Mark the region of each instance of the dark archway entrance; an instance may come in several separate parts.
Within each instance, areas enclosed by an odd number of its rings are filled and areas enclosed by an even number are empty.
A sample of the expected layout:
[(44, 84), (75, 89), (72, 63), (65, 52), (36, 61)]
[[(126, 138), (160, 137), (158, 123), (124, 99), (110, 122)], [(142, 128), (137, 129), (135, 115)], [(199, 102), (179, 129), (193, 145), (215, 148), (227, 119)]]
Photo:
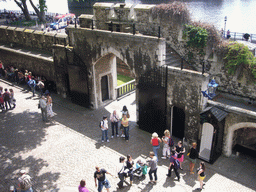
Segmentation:
[(174, 106), (172, 110), (172, 120), (173, 118), (172, 127), (172, 135), (178, 138), (183, 139), (184, 135), (185, 125), (185, 113), (183, 109), (179, 108)]
[(108, 100), (109, 99), (109, 95), (108, 80), (108, 76), (106, 75), (102, 77), (101, 80), (101, 89), (102, 97), (102, 101)]
[(166, 81), (167, 69), (164, 67), (157, 68), (148, 70), (145, 74), (141, 75), (138, 86), (137, 86), (139, 93), (139, 118), (138, 125), (139, 123), (139, 128), (151, 133), (156, 132), (162, 137), (164, 131), (167, 127), (166, 122)]

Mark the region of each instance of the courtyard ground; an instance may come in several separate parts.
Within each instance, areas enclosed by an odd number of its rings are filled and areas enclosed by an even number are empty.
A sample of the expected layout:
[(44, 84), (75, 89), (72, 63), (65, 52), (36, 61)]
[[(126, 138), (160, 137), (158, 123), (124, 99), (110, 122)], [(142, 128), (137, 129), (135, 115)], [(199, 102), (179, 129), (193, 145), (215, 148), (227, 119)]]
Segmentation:
[[(0, 78), (0, 86), (7, 88), (13, 88), (17, 102), (17, 108), (0, 113), (0, 192), (9, 191), (10, 185), (16, 185), (17, 174), (20, 169), (25, 169), (33, 179), (34, 183), (34, 191), (71, 192), (76, 191), (80, 181), (83, 177), (86, 181), (86, 185), (90, 191), (97, 191), (94, 182), (93, 174), (97, 165), (106, 169), (111, 173), (115, 175), (115, 166), (118, 162), (118, 157), (131, 154), (135, 160), (140, 159), (145, 159), (152, 149), (150, 142), (151, 135), (144, 131), (140, 130), (136, 124), (136, 114), (135, 95), (134, 93), (118, 101), (111, 102), (104, 107), (96, 110), (87, 109), (74, 104), (58, 95), (53, 94), (53, 110), (55, 115), (49, 123), (44, 123), (41, 118), (40, 108), (38, 110), (38, 97), (31, 97), (32, 93), (27, 91), (24, 87), (15, 85)], [(206, 163), (206, 184), (203, 191), (212, 192), (249, 192), (256, 191), (256, 160), (244, 155), (237, 157), (233, 156), (229, 158), (221, 156), (213, 165)], [(128, 191), (137, 192), (141, 191), (146, 192), (150, 191), (157, 192), (187, 192), (196, 191), (199, 186), (196, 175), (189, 175), (187, 155), (185, 158), (182, 172), (180, 170), (181, 180), (179, 183), (175, 178), (174, 172), (171, 178), (166, 177), (169, 161), (161, 159), (159, 160), (158, 177), (158, 181), (156, 185), (148, 184), (149, 179), (148, 174), (145, 179), (135, 178), (132, 186), (126, 184), (124, 190), (117, 189), (118, 178), (107, 175), (111, 185), (111, 191)], [(103, 115), (109, 115), (115, 109), (120, 113), (123, 105), (127, 105), (131, 114), (130, 133), (130, 140), (128, 144), (121, 138), (110, 139), (110, 143), (101, 143), (101, 132), (98, 125)], [(162, 150), (159, 150), (160, 157)], [(199, 159), (196, 166), (198, 167)], [(109, 138), (111, 134), (109, 130)]]

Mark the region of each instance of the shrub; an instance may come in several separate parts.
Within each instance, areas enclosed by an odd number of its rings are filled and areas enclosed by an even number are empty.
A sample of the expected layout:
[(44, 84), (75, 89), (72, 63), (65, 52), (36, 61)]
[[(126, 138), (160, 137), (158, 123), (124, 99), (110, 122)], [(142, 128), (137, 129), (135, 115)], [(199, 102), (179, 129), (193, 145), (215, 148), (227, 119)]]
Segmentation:
[(152, 11), (152, 15), (154, 19), (157, 18), (167, 22), (167, 23), (180, 21), (178, 22), (183, 23), (188, 23), (190, 20), (190, 14), (187, 6), (185, 3), (181, 2), (174, 1), (174, 2), (167, 4), (160, 4), (155, 6)]
[(256, 60), (252, 53), (250, 52), (249, 48), (245, 45), (241, 43), (235, 42), (230, 42), (227, 46), (227, 53), (225, 57), (224, 58), (224, 64), (228, 71), (228, 73), (234, 75), (234, 74), (240, 65), (244, 69), (251, 70), (253, 76), (256, 78)]
[(197, 26), (189, 25), (185, 25), (185, 30), (183, 32), (183, 37), (187, 37), (188, 38), (187, 45), (189, 47), (195, 48), (201, 56), (205, 54), (204, 49), (206, 47), (207, 43), (208, 34), (207, 30), (201, 27)]

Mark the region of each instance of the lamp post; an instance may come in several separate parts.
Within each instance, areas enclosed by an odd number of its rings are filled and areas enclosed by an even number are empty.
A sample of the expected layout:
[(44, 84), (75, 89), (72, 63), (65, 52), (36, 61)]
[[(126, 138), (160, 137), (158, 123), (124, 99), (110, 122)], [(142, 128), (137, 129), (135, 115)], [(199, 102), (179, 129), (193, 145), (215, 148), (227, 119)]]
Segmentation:
[(224, 19), (224, 38), (225, 36), (226, 26), (227, 16), (225, 16)]
[(218, 85), (214, 79), (215, 78), (213, 78), (210, 83), (209, 83), (207, 87), (208, 87), (207, 90), (203, 91), (201, 91), (204, 97), (207, 97), (212, 100), (214, 97), (215, 95), (216, 97), (216, 93), (215, 93), (218, 86)]

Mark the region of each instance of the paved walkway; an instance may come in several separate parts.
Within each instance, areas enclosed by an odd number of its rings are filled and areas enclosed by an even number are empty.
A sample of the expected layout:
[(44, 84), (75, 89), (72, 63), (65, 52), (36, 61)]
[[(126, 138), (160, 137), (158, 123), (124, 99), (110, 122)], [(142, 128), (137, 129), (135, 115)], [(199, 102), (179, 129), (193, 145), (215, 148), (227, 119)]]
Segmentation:
[[(4, 112), (0, 112), (0, 163), (1, 167), (0, 172), (0, 192), (8, 191), (10, 186), (16, 183), (17, 176), (16, 174), (21, 168), (26, 169), (33, 178), (35, 191), (42, 191), (75, 192), (79, 183), (82, 178), (86, 179), (87, 187), (92, 191), (97, 191), (94, 185), (93, 173), (96, 165), (106, 168), (110, 173), (115, 174), (115, 166), (118, 162), (118, 158), (122, 155), (131, 154), (134, 159), (145, 158), (152, 149), (150, 142), (150, 134), (139, 129), (136, 124), (135, 109), (135, 94), (132, 94), (124, 99), (110, 103), (106, 107), (96, 110), (92, 110), (81, 107), (61, 98), (57, 95), (52, 95), (54, 103), (53, 108), (55, 115), (49, 123), (42, 122), (40, 111), (37, 107), (38, 101), (38, 97), (31, 98), (32, 93), (20, 87), (0, 79), (0, 86), (7, 88), (13, 88), (17, 102), (17, 108)], [(206, 164), (207, 170), (206, 183), (204, 191), (211, 192), (215, 191), (228, 192), (250, 192), (256, 190), (256, 163), (255, 159), (245, 156), (227, 158), (221, 157), (212, 165)], [(159, 163), (158, 174), (159, 179), (156, 185), (148, 184), (149, 179), (148, 174), (145, 179), (135, 178), (133, 186), (126, 185), (124, 189), (120, 190), (116, 188), (117, 178), (107, 175), (111, 185), (111, 191), (129, 191), (136, 192), (142, 191), (146, 192), (150, 191), (163, 192), (188, 192), (195, 191), (199, 187), (199, 183), (196, 179), (196, 175), (190, 175), (188, 169), (188, 161), (186, 156), (183, 166), (185, 171), (180, 171), (181, 175), (181, 181), (179, 182), (174, 179), (174, 172), (171, 178), (166, 177), (167, 169), (169, 161), (160, 159)], [(101, 143), (101, 132), (98, 127), (99, 121), (103, 115), (109, 115), (114, 107), (119, 112), (125, 103), (131, 112), (130, 140), (128, 144), (121, 138), (110, 139), (110, 143)]]

